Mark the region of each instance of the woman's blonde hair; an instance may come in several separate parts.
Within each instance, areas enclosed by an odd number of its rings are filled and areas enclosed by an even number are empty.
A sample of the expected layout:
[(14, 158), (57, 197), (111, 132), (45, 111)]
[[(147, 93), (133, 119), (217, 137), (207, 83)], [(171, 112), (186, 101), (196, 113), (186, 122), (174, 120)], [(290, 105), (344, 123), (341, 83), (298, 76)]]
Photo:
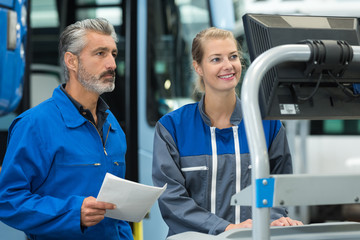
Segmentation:
[[(204, 53), (203, 45), (205, 41), (209, 40), (210, 39), (230, 39), (234, 41), (235, 43), (240, 56), (241, 56), (241, 52), (239, 43), (238, 42), (231, 31), (220, 29), (215, 27), (211, 27), (206, 29), (199, 32), (193, 40), (192, 45), (192, 55), (193, 61), (195, 61), (200, 65), (202, 61)], [(195, 90), (195, 93), (203, 93), (205, 90), (204, 82), (203, 78), (199, 75), (196, 81), (194, 92)]]

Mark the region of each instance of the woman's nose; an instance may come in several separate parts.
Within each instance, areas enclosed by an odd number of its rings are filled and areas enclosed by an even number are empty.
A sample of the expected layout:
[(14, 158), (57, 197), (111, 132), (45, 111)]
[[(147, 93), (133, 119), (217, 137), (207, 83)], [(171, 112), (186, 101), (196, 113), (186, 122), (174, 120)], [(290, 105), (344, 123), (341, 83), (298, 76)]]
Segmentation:
[(230, 60), (229, 59), (225, 59), (223, 62), (223, 65), (224, 69), (233, 69), (233, 66)]

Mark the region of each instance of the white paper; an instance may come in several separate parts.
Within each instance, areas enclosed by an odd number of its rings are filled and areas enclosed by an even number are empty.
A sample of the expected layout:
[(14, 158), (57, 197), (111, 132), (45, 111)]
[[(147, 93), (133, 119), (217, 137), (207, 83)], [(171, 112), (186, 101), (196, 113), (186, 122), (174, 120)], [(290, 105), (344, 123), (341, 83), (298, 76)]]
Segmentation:
[(98, 195), (96, 200), (115, 204), (117, 208), (113, 210), (106, 210), (105, 216), (107, 217), (133, 222), (138, 222), (142, 220), (149, 211), (152, 206), (159, 197), (165, 190), (167, 186), (167, 183), (161, 188), (141, 184), (123, 179), (109, 173), (106, 173), (105, 177)]

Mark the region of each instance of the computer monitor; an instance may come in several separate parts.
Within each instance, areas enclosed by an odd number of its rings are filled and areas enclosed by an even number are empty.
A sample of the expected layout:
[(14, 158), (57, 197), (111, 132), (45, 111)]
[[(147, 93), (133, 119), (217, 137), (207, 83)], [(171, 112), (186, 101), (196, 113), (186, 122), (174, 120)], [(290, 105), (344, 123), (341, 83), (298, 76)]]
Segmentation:
[[(299, 62), (289, 62), (280, 64), (268, 71), (261, 83), (259, 95), (259, 101), (262, 117), (266, 119), (355, 119), (360, 118), (360, 63), (351, 62), (352, 53), (348, 53), (349, 63), (340, 70), (334, 64), (330, 69), (310, 70), (311, 63)], [(351, 46), (360, 45), (359, 20), (354, 17), (339, 17), (287, 15), (245, 14), (243, 18), (244, 29), (250, 57), (252, 61), (258, 56), (270, 48), (286, 44), (296, 44), (308, 40), (338, 40), (343, 46), (336, 46), (337, 50), (343, 51), (352, 50)], [(309, 44), (318, 41), (309, 41), (301, 44)], [(330, 55), (334, 52), (330, 50), (325, 54)]]

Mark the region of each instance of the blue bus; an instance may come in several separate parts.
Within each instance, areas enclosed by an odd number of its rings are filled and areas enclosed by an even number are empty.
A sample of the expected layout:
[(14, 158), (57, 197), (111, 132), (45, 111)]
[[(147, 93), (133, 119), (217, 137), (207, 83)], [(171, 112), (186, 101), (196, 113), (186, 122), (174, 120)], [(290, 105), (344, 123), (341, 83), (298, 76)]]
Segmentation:
[(0, 39), (0, 116), (14, 111), (19, 104), (22, 97), (23, 81), (24, 77), (26, 57), (25, 53), (27, 38), (27, 1), (1, 0), (0, 3), (0, 35), (2, 36)]
[[(23, 96), (23, 89), (26, 69), (26, 61), (27, 57), (26, 52), (27, 47), (28, 23), (28, 0), (0, 0), (0, 84), (0, 162), (1, 164), (6, 145), (7, 128), (14, 115), (14, 113), (20, 104)], [(24, 233), (13, 229), (0, 222), (0, 233), (3, 239), (25, 239)]]

